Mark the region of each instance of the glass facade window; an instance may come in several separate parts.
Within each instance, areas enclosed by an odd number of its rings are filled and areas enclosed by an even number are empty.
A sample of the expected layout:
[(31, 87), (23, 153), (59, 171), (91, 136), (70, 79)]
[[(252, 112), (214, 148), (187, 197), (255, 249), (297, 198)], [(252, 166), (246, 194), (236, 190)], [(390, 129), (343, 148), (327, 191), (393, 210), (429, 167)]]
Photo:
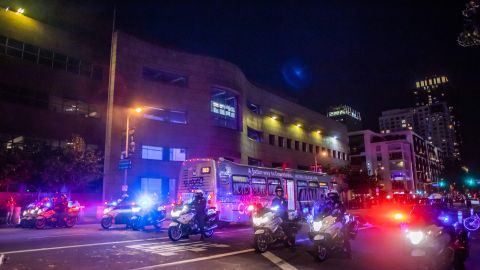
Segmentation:
[(248, 138), (257, 142), (262, 142), (263, 134), (262, 132), (256, 130), (249, 127), (247, 127), (247, 134)]
[(169, 151), (169, 160), (172, 161), (185, 161), (186, 159), (186, 150), (182, 148), (170, 148)]
[(212, 89), (211, 104), (211, 111), (214, 116), (214, 124), (218, 126), (234, 129), (238, 129), (238, 116), (237, 112), (238, 106), (237, 96), (230, 92), (224, 89), (214, 88)]
[(162, 160), (163, 160), (163, 147), (159, 147), (147, 145), (142, 145), (142, 159)]
[(287, 149), (292, 149), (292, 139), (287, 138)]
[(155, 69), (147, 67), (143, 67), (142, 74), (143, 78), (150, 81), (161, 82), (167, 84), (183, 87), (186, 87), (188, 84), (188, 77), (180, 74), (175, 73), (162, 70)]
[(255, 114), (260, 115), (264, 114), (262, 112), (262, 109), (260, 105), (252, 103), (247, 101), (247, 107), (250, 111), (254, 113)]
[(284, 147), (285, 142), (283, 141), (285, 141), (284, 137), (279, 136), (278, 139), (278, 146), (280, 147)]
[(269, 134), (269, 144), (271, 145), (275, 145), (275, 135)]
[(83, 61), (74, 57), (66, 55), (47, 49), (38, 47), (34, 45), (27, 43), (3, 36), (0, 36), (0, 55), (6, 55), (22, 59), (22, 60), (42, 65), (47, 67), (70, 72), (74, 74), (86, 76), (96, 80), (101, 80), (103, 76), (102, 66), (87, 64), (83, 69), (81, 65)]
[(156, 121), (166, 122), (180, 124), (186, 124), (187, 122), (187, 116), (186, 112), (173, 110), (169, 110), (157, 108), (150, 108), (145, 111), (144, 118)]
[(263, 166), (263, 162), (261, 160), (250, 157), (248, 157), (248, 165), (257, 166)]

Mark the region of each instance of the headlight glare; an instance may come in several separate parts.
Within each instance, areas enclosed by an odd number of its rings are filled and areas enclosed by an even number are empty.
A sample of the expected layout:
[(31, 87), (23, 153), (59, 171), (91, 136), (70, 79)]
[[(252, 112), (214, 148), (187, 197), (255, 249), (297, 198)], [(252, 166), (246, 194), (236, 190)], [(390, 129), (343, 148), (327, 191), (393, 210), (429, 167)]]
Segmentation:
[(314, 221), (313, 224), (313, 230), (316, 231), (320, 231), (320, 230), (322, 226), (322, 221)]
[(425, 235), (424, 234), (422, 231), (411, 231), (407, 233), (407, 237), (413, 245), (417, 245), (423, 240)]

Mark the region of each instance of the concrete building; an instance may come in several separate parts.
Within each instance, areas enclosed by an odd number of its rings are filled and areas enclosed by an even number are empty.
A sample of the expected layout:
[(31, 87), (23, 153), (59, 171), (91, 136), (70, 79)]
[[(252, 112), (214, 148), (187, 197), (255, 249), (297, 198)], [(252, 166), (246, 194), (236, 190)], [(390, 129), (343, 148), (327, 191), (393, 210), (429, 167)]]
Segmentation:
[(349, 132), (361, 130), (362, 128), (361, 116), (360, 112), (357, 111), (346, 105), (339, 105), (341, 106), (330, 107), (326, 115), (330, 118), (347, 126), (347, 129)]
[[(195, 55), (164, 48), (117, 31), (113, 37), (112, 64), (111, 74), (115, 78), (109, 90), (109, 103), (107, 125), (104, 188), (106, 199), (120, 194), (125, 175), (118, 167), (119, 159), (124, 156), (126, 120), (130, 114), (129, 151), (132, 168), (127, 171), (126, 183), (129, 190), (157, 190), (165, 196), (174, 192), (182, 161), (186, 159), (207, 157), (212, 158), (224, 157), (239, 163), (275, 167), (288, 167), (308, 170), (316, 162), (324, 166), (340, 167), (348, 164), (348, 140), (346, 127), (320, 114), (264, 90), (249, 82), (240, 69), (233, 64), (214, 58)], [(143, 107), (142, 113), (137, 113), (130, 108)]]
[(29, 141), (40, 141), (55, 147), (65, 147), (73, 136), (82, 141), (81, 145), (88, 148), (103, 151), (104, 145), (105, 111), (106, 107), (108, 78), (107, 74), (108, 55), (102, 54), (94, 37), (70, 33), (17, 13), (0, 9), (0, 115), (0, 139), (3, 145), (10, 147), (23, 144)]
[(452, 117), (450, 109), (445, 102), (440, 102), (434, 104), (412, 108), (390, 110), (382, 112), (382, 115), (379, 119), (380, 132), (387, 134), (393, 132), (405, 130), (412, 130), (414, 131), (429, 142), (438, 147), (444, 152), (446, 158), (459, 159), (459, 147), (456, 140), (455, 125), (455, 121)]
[(406, 190), (414, 192), (417, 190), (432, 190), (432, 184), (441, 179), (441, 174), (443, 170), (443, 155), (442, 151), (426, 141), (420, 136), (412, 131), (404, 131), (392, 132), (388, 134), (381, 134), (368, 130), (349, 133), (350, 154), (352, 169), (360, 171), (366, 171), (369, 175), (374, 176), (378, 179), (380, 188), (389, 193)]

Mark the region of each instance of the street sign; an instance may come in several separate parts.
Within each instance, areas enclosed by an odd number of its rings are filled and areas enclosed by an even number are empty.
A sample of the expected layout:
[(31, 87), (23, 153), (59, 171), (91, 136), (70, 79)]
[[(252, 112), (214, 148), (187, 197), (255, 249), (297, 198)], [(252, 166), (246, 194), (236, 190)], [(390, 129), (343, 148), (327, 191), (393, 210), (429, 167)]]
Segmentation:
[(132, 163), (130, 159), (121, 159), (118, 164), (118, 168), (121, 170), (130, 169), (132, 168)]

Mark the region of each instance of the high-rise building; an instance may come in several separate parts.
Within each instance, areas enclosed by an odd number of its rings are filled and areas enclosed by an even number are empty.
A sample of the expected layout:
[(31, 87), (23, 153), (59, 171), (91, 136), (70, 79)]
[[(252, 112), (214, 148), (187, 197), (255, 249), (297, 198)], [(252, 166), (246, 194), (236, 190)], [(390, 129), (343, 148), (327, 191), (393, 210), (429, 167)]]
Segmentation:
[(346, 105), (338, 105), (340, 106), (330, 107), (327, 113), (327, 116), (332, 119), (336, 121), (340, 122), (347, 126), (347, 130), (350, 132), (360, 130), (362, 129), (361, 114), (357, 111)]
[(416, 107), (421, 106), (430, 105), (442, 102), (448, 102), (447, 98), (449, 87), (448, 78), (445, 76), (435, 76), (431, 77), (427, 77), (423, 80), (417, 81), (413, 90), (414, 99), (414, 103)]
[(460, 159), (457, 129), (459, 124), (454, 115), (453, 101), (449, 97), (449, 79), (445, 76), (433, 76), (417, 82), (413, 91), (415, 107), (384, 111), (379, 119), (380, 133), (389, 133), (404, 130), (413, 130), (429, 142), (440, 148), (444, 152), (447, 159), (456, 160)]
[(397, 131), (408, 130), (413, 130), (414, 125), (415, 121), (414, 122), (415, 116), (413, 108), (406, 108), (404, 109), (395, 109), (382, 112), (382, 116), (379, 119), (379, 124), (381, 133), (388, 133)]

